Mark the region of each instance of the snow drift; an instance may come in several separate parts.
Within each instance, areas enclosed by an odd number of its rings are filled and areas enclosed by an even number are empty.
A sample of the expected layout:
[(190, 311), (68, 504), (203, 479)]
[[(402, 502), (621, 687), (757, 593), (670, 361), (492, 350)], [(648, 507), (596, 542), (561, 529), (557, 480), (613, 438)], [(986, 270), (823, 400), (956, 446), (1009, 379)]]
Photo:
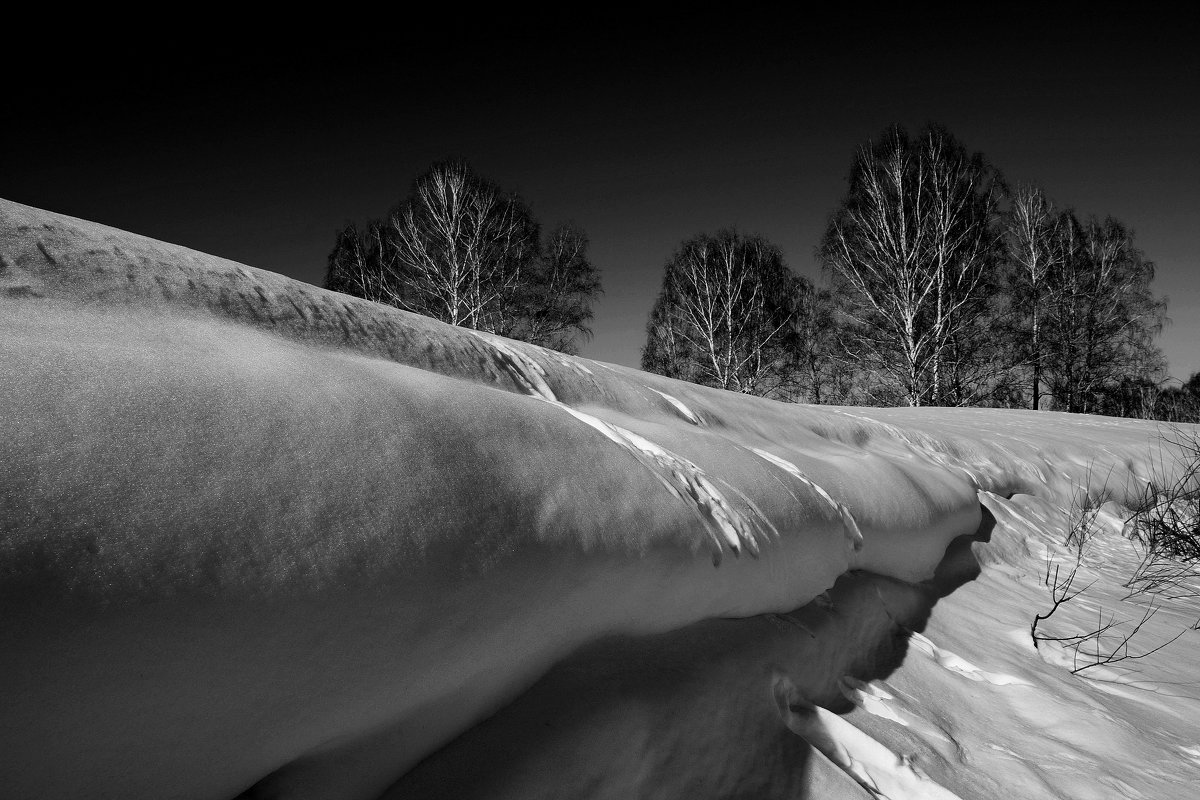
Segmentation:
[[(1029, 619), (989, 627), (989, 615), (1028, 604), (991, 593), (954, 630), (1032, 666), (978, 665), (925, 636), (988, 571), (1028, 584), (1054, 544), (1044, 535), (1082, 485), (1115, 504), (1131, 503), (1163, 457), (1153, 424), (1043, 413), (801, 407), (725, 393), (480, 334), (99, 225), (6, 202), (0, 204), (0, 694), (0, 784), (12, 797), (735, 797), (991, 797), (1012, 767), (949, 723), (948, 697), (970, 709), (980, 686), (1023, 693), (1064, 671), (1002, 636)], [(1035, 774), (1020, 784), (1026, 796), (1069, 796), (1056, 780)], [(915, 688), (904, 694), (891, 683), (911, 674)]]

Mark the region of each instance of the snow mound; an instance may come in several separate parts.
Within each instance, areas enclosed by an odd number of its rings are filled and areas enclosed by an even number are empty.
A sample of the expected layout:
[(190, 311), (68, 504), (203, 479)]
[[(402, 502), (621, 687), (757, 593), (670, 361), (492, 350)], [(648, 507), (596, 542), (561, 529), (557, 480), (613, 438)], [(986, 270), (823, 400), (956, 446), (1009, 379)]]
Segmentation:
[[(1056, 666), (1012, 643), (997, 660), (973, 637), (994, 608), (983, 602), (948, 632), (937, 625), (992, 574), (1034, 585), (1038, 559), (1058, 546), (1044, 533), (1079, 487), (1129, 505), (1161, 460), (1153, 426), (1041, 413), (802, 407), (721, 392), (453, 327), (118, 230), (0, 200), (0, 531), (0, 686), (0, 785), (17, 797), (560, 797), (564, 796), (987, 797), (996, 759), (1023, 752), (1011, 736), (987, 746), (920, 686), (961, 698), (964, 684), (1002, 693), (1016, 720)], [(1063, 786), (1031, 767), (1028, 787)]]

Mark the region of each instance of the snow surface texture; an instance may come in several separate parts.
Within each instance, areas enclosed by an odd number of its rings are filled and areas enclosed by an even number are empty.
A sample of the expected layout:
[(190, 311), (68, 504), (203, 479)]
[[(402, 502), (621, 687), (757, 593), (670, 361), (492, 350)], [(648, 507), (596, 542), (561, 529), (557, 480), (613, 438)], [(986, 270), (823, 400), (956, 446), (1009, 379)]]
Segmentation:
[[(296, 798), (452, 797), (1183, 798), (1200, 779), (1200, 698), (1195, 669), (1199, 633), (1191, 630), (1133, 673), (1107, 667), (1086, 678), (1069, 674), (1070, 654), (1028, 637), (1032, 614), (1048, 609), (1045, 563), (1074, 558), (1062, 542), (1080, 486), (1118, 512), (1171, 457), (1151, 424), (1023, 411), (802, 407), (716, 391), (456, 328), (114, 229), (0, 200), (0, 792), (9, 797)], [(1120, 587), (1138, 553), (1107, 523), (1080, 570), (1089, 592), (1044, 625), (1061, 634), (1094, 620), (1098, 609), (1141, 616)], [(1188, 609), (1165, 606), (1141, 632), (1150, 647), (1189, 627)]]

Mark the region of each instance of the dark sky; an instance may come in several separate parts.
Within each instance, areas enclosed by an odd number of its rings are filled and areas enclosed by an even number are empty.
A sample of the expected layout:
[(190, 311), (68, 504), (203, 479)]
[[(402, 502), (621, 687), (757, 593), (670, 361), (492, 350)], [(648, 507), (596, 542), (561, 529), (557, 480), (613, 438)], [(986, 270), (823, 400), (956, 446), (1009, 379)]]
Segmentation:
[(429, 19), (373, 25), (369, 18), (329, 18), (301, 37), (285, 29), (227, 40), (218, 32), (180, 31), (125, 40), (99, 36), (6, 67), (0, 139), (0, 196), (159, 238), (319, 284), (336, 228), (384, 214), (434, 160), (465, 156), (479, 172), (526, 199), (545, 225), (572, 218), (588, 232), (605, 287), (584, 356), (637, 366), (647, 316), (670, 253), (687, 236), (733, 224), (779, 243), (793, 269), (821, 281), (812, 251), (843, 192), (853, 150), (895, 121), (915, 130), (930, 120), (944, 124), (971, 149), (984, 152), (1012, 183), (1036, 181), (1057, 202), (1082, 212), (1115, 215), (1136, 229), (1138, 244), (1157, 265), (1156, 291), (1169, 297), (1172, 322), (1160, 340), (1174, 375), (1185, 378), (1200, 365), (1200, 28), (1175, 18), (1036, 17), (1007, 9), (991, 18), (963, 19), (926, 12), (880, 19), (852, 13), (793, 21), (726, 16), (682, 19), (616, 13), (510, 21)]

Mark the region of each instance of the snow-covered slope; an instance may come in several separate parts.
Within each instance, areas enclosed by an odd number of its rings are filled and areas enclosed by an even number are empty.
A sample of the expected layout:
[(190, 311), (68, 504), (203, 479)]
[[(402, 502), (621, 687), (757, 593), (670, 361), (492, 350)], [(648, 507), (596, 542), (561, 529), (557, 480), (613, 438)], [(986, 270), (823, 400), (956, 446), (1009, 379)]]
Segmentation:
[[(458, 329), (143, 237), (0, 201), (0, 788), (14, 797), (660, 797), (1162, 797), (1200, 776), (1200, 692), (1193, 684), (1197, 633), (1190, 630), (1133, 678), (1103, 672), (1108, 683), (1071, 675), (1053, 646), (1033, 650), (1027, 628), (1049, 596), (1041, 577), (1048, 558), (1074, 558), (1062, 542), (1078, 486), (1129, 505), (1154, 472), (1176, 468), (1153, 424), (1040, 413), (799, 407), (728, 394)], [(1135, 550), (1111, 526), (1097, 534), (1079, 580), (1096, 578), (1077, 614), (1127, 606), (1119, 586)], [(1153, 616), (1141, 636), (1168, 638), (1191, 624), (1184, 604)]]

